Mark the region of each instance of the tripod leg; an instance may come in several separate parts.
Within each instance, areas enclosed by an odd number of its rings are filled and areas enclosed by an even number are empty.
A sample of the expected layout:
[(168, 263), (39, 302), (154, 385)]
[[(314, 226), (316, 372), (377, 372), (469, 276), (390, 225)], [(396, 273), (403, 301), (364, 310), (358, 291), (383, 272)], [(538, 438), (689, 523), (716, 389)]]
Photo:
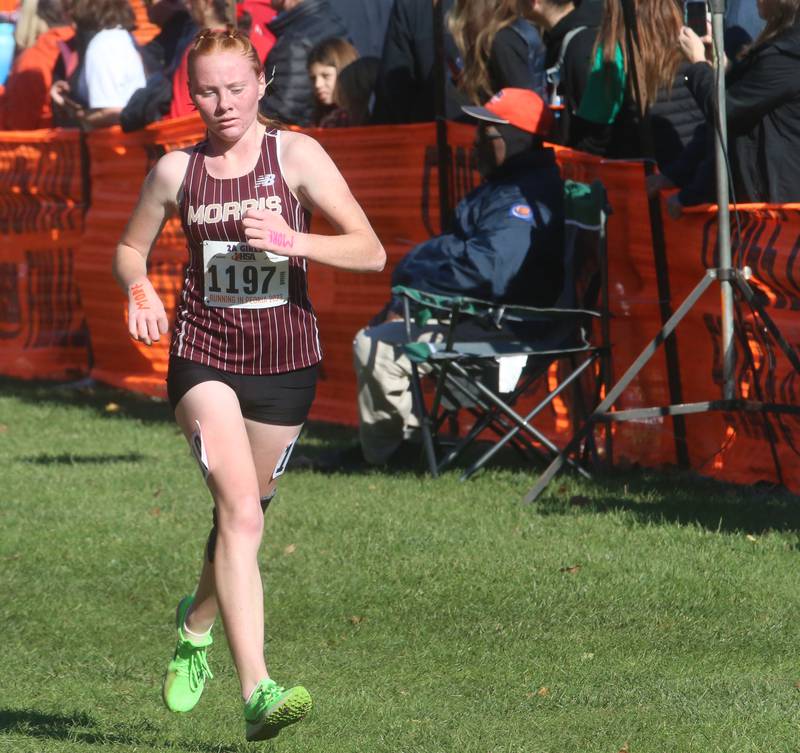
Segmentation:
[(566, 459), (579, 445), (598, 420), (602, 420), (603, 415), (613, 406), (623, 392), (652, 357), (660, 345), (665, 341), (712, 283), (717, 279), (716, 270), (708, 270), (701, 280), (650, 342), (594, 411), (585, 424), (573, 437), (566, 447), (554, 459), (522, 501), (527, 504), (534, 502), (564, 465)]

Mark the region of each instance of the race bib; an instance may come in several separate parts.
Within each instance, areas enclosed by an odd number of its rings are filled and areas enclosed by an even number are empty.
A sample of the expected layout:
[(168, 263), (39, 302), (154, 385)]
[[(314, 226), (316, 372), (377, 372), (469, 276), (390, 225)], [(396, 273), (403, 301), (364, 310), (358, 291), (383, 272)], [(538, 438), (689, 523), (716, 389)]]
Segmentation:
[(203, 244), (204, 278), (204, 301), (207, 306), (252, 309), (267, 308), (288, 304), (289, 265), (287, 257), (256, 249), (243, 242), (216, 241), (206, 240)]

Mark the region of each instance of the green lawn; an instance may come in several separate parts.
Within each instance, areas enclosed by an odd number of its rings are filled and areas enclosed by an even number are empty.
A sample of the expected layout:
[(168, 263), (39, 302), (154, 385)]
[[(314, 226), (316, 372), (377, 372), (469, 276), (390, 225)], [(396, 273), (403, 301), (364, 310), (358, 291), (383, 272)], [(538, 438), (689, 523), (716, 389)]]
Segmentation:
[[(164, 404), (105, 389), (83, 390), (0, 379), (0, 750), (14, 753), (275, 750), (310, 753), (681, 753), (800, 751), (798, 535), (800, 500), (783, 492), (727, 486), (683, 474), (630, 472), (587, 483), (561, 477), (535, 507), (519, 504), (533, 476), (510, 468), (485, 472), (466, 484), (452, 474), (435, 481), (414, 473), (329, 475), (305, 471), (288, 472), (268, 516), (262, 560), (266, 594), (267, 654), (273, 676), (283, 684), (303, 682), (316, 701), (309, 718), (271, 743), (245, 744), (238, 686), (220, 625), (209, 660), (216, 675), (192, 715), (171, 716), (160, 702), (160, 680), (174, 644), (174, 603), (193, 585), (210, 519), (210, 501), (199, 473)], [(296, 451), (312, 455), (353, 440), (352, 431), (312, 425)]]

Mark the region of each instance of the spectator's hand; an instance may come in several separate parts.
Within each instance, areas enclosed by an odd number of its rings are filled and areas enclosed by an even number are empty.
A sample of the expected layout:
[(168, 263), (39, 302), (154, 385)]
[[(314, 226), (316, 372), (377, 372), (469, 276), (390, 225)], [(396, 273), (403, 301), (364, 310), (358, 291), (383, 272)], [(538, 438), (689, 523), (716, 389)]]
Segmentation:
[(69, 96), (71, 90), (68, 82), (62, 80), (54, 83), (51, 88), (50, 93), (54, 104), (62, 109), (71, 117), (80, 121), (86, 114), (84, 108), (77, 102)]
[(658, 195), (659, 191), (675, 188), (675, 184), (666, 176), (662, 174), (653, 174), (646, 177), (646, 189), (648, 197), (651, 199)]
[(673, 220), (677, 220), (681, 218), (683, 210), (683, 206), (678, 197), (678, 193), (675, 193), (666, 200), (666, 208), (669, 215)]
[(53, 102), (60, 107), (66, 107), (66, 101), (65, 96), (70, 92), (70, 86), (68, 82), (63, 80), (58, 80), (53, 83), (50, 90), (50, 95)]
[(710, 44), (711, 40), (710, 35), (702, 38), (689, 28), (685, 26), (681, 28), (678, 41), (684, 55), (690, 63), (707, 62), (706, 51), (706, 41)]
[(248, 244), (257, 249), (267, 251), (286, 256), (295, 256), (302, 255), (299, 250), (298, 238), (299, 234), (288, 225), (280, 214), (267, 210), (259, 210), (249, 209), (242, 218), (242, 224)]
[(147, 278), (143, 278), (129, 285), (128, 290), (128, 327), (130, 336), (134, 339), (149, 345), (160, 340), (160, 335), (168, 332), (168, 320), (162, 303), (151, 283)]

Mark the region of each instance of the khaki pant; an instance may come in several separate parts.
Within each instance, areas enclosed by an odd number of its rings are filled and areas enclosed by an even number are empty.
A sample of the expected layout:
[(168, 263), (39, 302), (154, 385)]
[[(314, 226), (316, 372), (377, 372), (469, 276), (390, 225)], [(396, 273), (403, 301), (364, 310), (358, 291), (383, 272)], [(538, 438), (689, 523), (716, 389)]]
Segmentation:
[[(358, 383), (359, 432), (362, 452), (367, 462), (378, 465), (386, 462), (403, 440), (415, 439), (419, 429), (419, 422), (414, 414), (411, 388), (411, 363), (402, 350), (402, 344), (408, 341), (403, 321), (398, 320), (363, 329), (356, 334), (353, 345), (354, 365)], [(442, 340), (442, 329), (434, 323), (423, 328), (412, 327), (412, 338), (417, 341)], [(425, 374), (429, 369), (422, 365), (420, 371)]]

